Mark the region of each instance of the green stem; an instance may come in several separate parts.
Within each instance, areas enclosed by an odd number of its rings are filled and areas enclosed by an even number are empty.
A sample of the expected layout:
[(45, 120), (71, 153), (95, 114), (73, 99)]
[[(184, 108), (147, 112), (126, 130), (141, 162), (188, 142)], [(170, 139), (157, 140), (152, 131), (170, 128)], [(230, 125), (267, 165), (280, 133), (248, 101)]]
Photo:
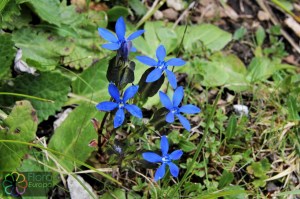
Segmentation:
[(174, 195), (183, 184), (187, 178), (189, 174), (190, 174), (195, 163), (200, 153), (205, 141), (209, 131), (209, 124), (211, 123), (217, 107), (217, 103), (219, 100), (223, 91), (223, 88), (220, 90), (217, 97), (214, 102), (212, 111), (210, 113), (207, 120), (205, 127), (204, 133), (200, 143), (198, 146), (196, 151), (194, 155), (191, 163), (190, 166), (187, 167), (187, 171), (185, 173), (183, 177), (176, 188), (175, 189), (171, 194), (169, 198), (173, 198)]
[(5, 92), (0, 92), (0, 95), (10, 95), (15, 96), (28, 98), (37, 100), (42, 101), (54, 103), (54, 101), (52, 100), (47, 99), (33, 96), (28, 95), (24, 94), (17, 93)]
[(145, 23), (159, 8), (167, 1), (165, 0), (160, 0), (162, 1), (156, 0), (153, 4), (152, 6), (144, 16), (137, 24), (136, 28), (140, 27), (143, 23)]

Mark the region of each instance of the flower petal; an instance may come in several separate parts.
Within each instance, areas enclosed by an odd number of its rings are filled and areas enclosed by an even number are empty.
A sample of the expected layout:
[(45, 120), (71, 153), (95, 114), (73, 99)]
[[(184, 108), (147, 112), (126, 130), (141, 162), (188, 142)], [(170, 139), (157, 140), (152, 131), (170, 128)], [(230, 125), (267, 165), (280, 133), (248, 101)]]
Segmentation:
[(166, 136), (162, 136), (161, 139), (161, 143), (160, 143), (162, 154), (163, 156), (167, 155), (169, 149), (169, 145), (168, 140)]
[(178, 107), (183, 98), (184, 94), (184, 91), (182, 86), (179, 86), (179, 88), (178, 86), (174, 92), (173, 97), (173, 105), (176, 107)]
[(171, 71), (167, 69), (164, 71), (166, 71), (167, 77), (169, 81), (169, 82), (173, 89), (176, 89), (177, 85), (177, 82), (175, 74)]
[(125, 91), (123, 97), (123, 98), (124, 103), (129, 99), (133, 97), (135, 97), (133, 96), (137, 93), (138, 89), (138, 86), (136, 85), (135, 85), (128, 87)]
[(183, 151), (181, 150), (176, 150), (172, 152), (169, 156), (171, 160), (176, 160), (181, 159), (179, 158), (183, 155)]
[(201, 111), (200, 108), (199, 108), (196, 106), (189, 104), (187, 105), (183, 105), (185, 106), (180, 107), (179, 111), (184, 113), (191, 114), (199, 113)]
[(179, 170), (178, 166), (171, 162), (167, 163), (169, 166), (171, 175), (174, 177), (178, 177), (179, 171)]
[(166, 51), (163, 45), (161, 45), (157, 48), (156, 52), (156, 56), (159, 61), (164, 61), (164, 60), (166, 56)]
[(189, 122), (185, 117), (180, 114), (175, 115), (179, 118), (180, 122), (187, 131), (190, 131), (191, 127)]
[(96, 108), (101, 111), (111, 111), (115, 109), (118, 105), (118, 104), (114, 102), (104, 101), (106, 102), (102, 102), (96, 105)]
[(157, 153), (150, 152), (146, 152), (142, 154), (143, 158), (147, 161), (153, 163), (162, 162), (162, 157), (156, 154)]
[(157, 64), (157, 62), (153, 59), (147, 56), (136, 56), (136, 59), (144, 64), (145, 64), (149, 66), (156, 66)]
[(171, 111), (167, 114), (166, 119), (166, 121), (169, 123), (173, 123), (174, 121), (174, 113), (172, 113)]
[(103, 28), (98, 28), (98, 32), (100, 36), (106, 40), (111, 42), (113, 43), (117, 43), (118, 41), (117, 37), (112, 33), (108, 30)]
[(141, 109), (137, 106), (136, 105), (132, 105), (126, 104), (125, 107), (127, 110), (129, 112), (134, 116), (138, 118), (142, 118), (143, 117)]
[(165, 63), (169, 66), (181, 66), (185, 64), (186, 62), (183, 60), (179, 58), (172, 58)]
[(160, 91), (159, 93), (161, 104), (162, 102), (163, 106), (170, 110), (173, 108), (173, 105), (168, 96), (164, 93)]
[(132, 45), (130, 51), (132, 52), (136, 52), (138, 50), (133, 46)]
[(125, 115), (123, 109), (120, 108), (116, 113), (114, 120), (114, 128), (116, 128), (120, 126), (121, 126), (124, 121)]
[(119, 90), (118, 89), (114, 84), (110, 83), (108, 89), (108, 91), (111, 97), (113, 97), (113, 99), (117, 102), (121, 101), (120, 100)]
[(163, 163), (157, 170), (155, 174), (154, 180), (157, 181), (163, 178), (165, 174), (165, 164)]
[(121, 46), (117, 43), (106, 43), (108, 44), (103, 44), (102, 47), (109, 50), (118, 50), (120, 47)]
[(157, 68), (155, 68), (155, 69), (151, 71), (148, 75), (146, 79), (146, 82), (153, 82), (157, 80), (161, 77), (163, 71), (161, 69)]
[(120, 17), (117, 21), (115, 26), (115, 30), (119, 40), (124, 40), (126, 29), (126, 27), (123, 17)]
[(138, 37), (145, 32), (143, 31), (145, 30), (137, 30), (137, 31), (131, 34), (127, 39), (128, 40), (132, 40)]

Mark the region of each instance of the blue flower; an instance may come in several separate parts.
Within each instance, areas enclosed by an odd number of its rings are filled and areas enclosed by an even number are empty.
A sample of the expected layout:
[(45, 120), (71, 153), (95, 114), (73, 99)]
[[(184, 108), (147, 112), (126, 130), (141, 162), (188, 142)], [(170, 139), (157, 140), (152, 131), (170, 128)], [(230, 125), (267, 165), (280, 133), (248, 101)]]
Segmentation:
[(166, 116), (166, 121), (173, 124), (174, 120), (175, 115), (179, 120), (180, 122), (186, 130), (190, 131), (191, 127), (189, 122), (181, 113), (193, 114), (198, 113), (201, 111), (198, 107), (195, 106), (190, 104), (179, 107), (179, 105), (181, 102), (183, 98), (184, 94), (183, 87), (181, 86), (174, 91), (173, 98), (173, 102), (171, 102), (170, 98), (164, 93), (160, 91), (159, 95), (160, 97), (161, 102), (165, 108), (166, 108), (170, 111)]
[(130, 51), (135, 52), (136, 50), (132, 45), (132, 40), (138, 37), (145, 32), (143, 31), (145, 30), (139, 30), (131, 34), (127, 39), (125, 38), (126, 26), (124, 21), (122, 17), (120, 17), (117, 21), (115, 27), (115, 29), (117, 37), (112, 33), (108, 30), (103, 28), (98, 28), (99, 35), (111, 43), (103, 44), (102, 47), (111, 50), (118, 50), (121, 56), (127, 58)]
[(169, 146), (168, 141), (166, 136), (162, 136), (160, 146), (161, 146), (162, 156), (157, 155), (156, 153), (150, 152), (146, 152), (142, 154), (143, 158), (148, 161), (154, 163), (162, 162), (160, 163), (162, 163), (160, 167), (157, 170), (155, 174), (154, 180), (157, 181), (164, 177), (165, 173), (165, 169), (166, 165), (168, 165), (170, 169), (170, 173), (175, 177), (178, 177), (179, 171), (179, 170), (178, 166), (173, 163), (172, 160), (179, 160), (183, 153), (182, 150), (176, 150), (174, 151), (170, 154), (168, 154)]
[(123, 99), (121, 98), (120, 97), (118, 88), (113, 84), (109, 84), (108, 91), (111, 96), (114, 100), (114, 102), (108, 101), (102, 102), (96, 105), (96, 108), (101, 111), (111, 111), (115, 109), (118, 109), (115, 116), (114, 121), (114, 128), (116, 128), (120, 126), (124, 121), (125, 116), (124, 112), (124, 108), (135, 117), (142, 118), (142, 112), (139, 107), (135, 105), (129, 104), (126, 103), (127, 100), (134, 97), (138, 90), (138, 86), (133, 85), (133, 86), (128, 87), (125, 91), (123, 97)]
[(185, 63), (186, 62), (179, 58), (172, 58), (167, 61), (164, 61), (164, 60), (166, 56), (166, 51), (163, 45), (161, 45), (157, 48), (156, 53), (157, 61), (147, 56), (137, 56), (136, 59), (145, 64), (156, 68), (152, 71), (152, 73), (151, 71), (147, 77), (146, 82), (153, 82), (159, 79), (164, 71), (165, 71), (168, 79), (170, 83), (174, 90), (177, 86), (177, 83), (175, 74), (170, 70), (169, 71), (168, 66), (181, 66), (185, 64)]

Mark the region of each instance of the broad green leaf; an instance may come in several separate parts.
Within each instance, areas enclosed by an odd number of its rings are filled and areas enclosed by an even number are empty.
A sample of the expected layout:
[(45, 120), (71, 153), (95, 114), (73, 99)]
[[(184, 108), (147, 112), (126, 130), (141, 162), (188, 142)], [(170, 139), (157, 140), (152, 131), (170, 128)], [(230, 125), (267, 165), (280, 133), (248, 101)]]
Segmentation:
[[(91, 118), (95, 118), (100, 122), (102, 118), (104, 113), (98, 112), (94, 104), (83, 103), (76, 108), (70, 113), (66, 119), (55, 131), (49, 142), (48, 147), (56, 151), (67, 155), (81, 161), (86, 161), (91, 154), (94, 149), (88, 146), (89, 142), (93, 139), (97, 139), (97, 134), (91, 122)], [(73, 170), (75, 163), (65, 159), (64, 157), (57, 157), (60, 164), (68, 168), (68, 170)], [(77, 168), (82, 165), (76, 165)]]
[(147, 10), (146, 6), (139, 0), (129, 0), (129, 2), (128, 2), (130, 6), (138, 16), (142, 16), (146, 14)]
[[(33, 76), (29, 74), (22, 75), (14, 79), (14, 81), (1, 87), (0, 91), (9, 91), (13, 93), (25, 94), (46, 99), (53, 100), (54, 103), (36, 100), (32, 99), (28, 99), (32, 104), (36, 111), (40, 122), (46, 119), (51, 115), (54, 115), (56, 111), (60, 110), (61, 108), (67, 100), (67, 95), (70, 90), (70, 80), (61, 74), (57, 72), (45, 72), (40, 74), (37, 76)], [(7, 96), (0, 95), (0, 104), (4, 106), (8, 107), (14, 104), (18, 100), (22, 99), (25, 97)]]
[[(72, 92), (76, 95), (80, 96), (84, 96), (87, 100), (92, 100), (98, 102), (106, 100), (109, 100), (110, 96), (108, 92), (108, 85), (109, 83), (106, 78), (106, 72), (108, 63), (108, 59), (103, 59), (92, 66), (83, 71), (79, 76), (72, 84)], [(70, 103), (81, 103), (85, 101), (80, 98), (76, 99), (77, 98), (73, 98)]]
[(161, 43), (166, 49), (167, 53), (173, 52), (177, 46), (177, 43), (178, 39), (177, 35), (175, 31), (169, 28), (163, 27), (162, 28), (158, 28), (156, 31), (158, 37), (161, 42)]
[(233, 40), (239, 40), (243, 38), (247, 32), (247, 29), (245, 27), (241, 27), (235, 31), (233, 36)]
[[(288, 115), (288, 119), (294, 121), (300, 120), (300, 114), (299, 116), (300, 106), (298, 109), (297, 104), (297, 98), (293, 96), (289, 96), (287, 100)], [(298, 105), (300, 105), (299, 102), (298, 100)]]
[(53, 70), (59, 62), (61, 58), (61, 56), (65, 56), (71, 53), (73, 48), (74, 48), (74, 44), (61, 37), (59, 37), (53, 34), (40, 31), (35, 30), (37, 29), (28, 28), (24, 28), (13, 32), (13, 40), (18, 48), (22, 48), (23, 55), (22, 59), (28, 63), (29, 65), (34, 67), (41, 71), (46, 71)]
[(189, 152), (195, 149), (196, 149), (196, 145), (193, 143), (187, 140), (181, 140), (179, 143), (179, 145), (180, 149), (181, 149), (185, 152)]
[[(208, 49), (212, 51), (218, 51), (224, 48), (232, 39), (232, 35), (229, 33), (221, 29), (214, 25), (208, 24), (202, 24), (200, 25), (196, 25), (189, 27), (188, 27), (183, 43), (184, 48), (187, 49), (192, 49), (192, 47), (193, 43), (198, 42), (202, 42), (205, 46)], [(185, 27), (181, 26), (177, 28), (177, 30), (179, 34), (177, 35), (182, 35), (183, 32)]]
[(41, 19), (51, 24), (53, 24), (59, 26), (60, 26), (62, 20), (59, 15), (59, 7), (60, 3), (59, 0), (49, 0), (45, 1), (27, 0), (17, 0), (19, 4), (20, 3), (26, 3)]
[(122, 16), (122, 17), (126, 18), (129, 14), (128, 9), (122, 6), (114, 6), (114, 7), (108, 10), (107, 13), (109, 21), (117, 21), (118, 18)]
[(228, 125), (226, 131), (226, 138), (229, 139), (230, 139), (235, 136), (236, 132), (237, 124), (237, 119), (235, 115), (231, 115), (233, 116), (230, 116), (228, 123)]
[(0, 3), (5, 3), (5, 7), (3, 9), (0, 13), (1, 13), (0, 22), (0, 28), (5, 29), (9, 29), (11, 30), (15, 28), (15, 24), (14, 23), (18, 20), (16, 20), (21, 13), (18, 5), (17, 5), (15, 0), (9, 0), (6, 4), (6, 0)]
[(226, 170), (224, 170), (220, 179), (219, 182), (218, 188), (221, 189), (227, 186), (234, 180), (234, 176), (233, 173)]
[(14, 48), (14, 43), (10, 34), (0, 34), (0, 74), (0, 79), (6, 77), (10, 76), (10, 69), (13, 64), (13, 62), (16, 51)]
[(261, 27), (259, 27), (255, 33), (257, 45), (260, 46), (263, 44), (266, 37), (266, 35), (264, 29)]
[[(0, 131), (0, 140), (13, 140), (17, 141), (30, 142), (34, 140), (37, 128), (38, 120), (36, 115), (36, 111), (34, 109), (31, 105), (29, 101), (23, 100), (25, 101), (17, 101), (10, 114), (3, 122), (3, 125)], [(0, 164), (0, 171), (15, 171), (17, 167), (19, 167), (22, 159), (25, 154), (29, 152), (29, 146), (21, 145), (17, 143), (0, 143), (0, 155), (1, 159)]]

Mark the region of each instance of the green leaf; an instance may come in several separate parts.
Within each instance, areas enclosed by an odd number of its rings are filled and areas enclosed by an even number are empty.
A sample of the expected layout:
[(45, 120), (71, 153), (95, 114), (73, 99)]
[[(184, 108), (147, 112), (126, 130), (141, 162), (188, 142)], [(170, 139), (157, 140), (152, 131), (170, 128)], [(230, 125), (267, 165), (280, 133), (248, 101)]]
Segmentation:
[[(167, 54), (173, 52), (177, 46), (177, 41), (179, 40), (175, 31), (169, 28), (163, 27), (161, 28), (156, 29), (156, 33), (158, 37), (161, 42), (161, 44), (165, 46), (167, 53)], [(151, 44), (150, 42), (149, 44)]]
[[(31, 105), (29, 101), (20, 101), (16, 102), (16, 104), (13, 108), (10, 114), (3, 122), (4, 126), (3, 125), (0, 131), (0, 140), (13, 140), (26, 142), (30, 142), (34, 140), (38, 122), (37, 121), (36, 112)], [(17, 144), (11, 143), (0, 143), (0, 155), (1, 159), (0, 164), (0, 171), (15, 171), (17, 167), (19, 167), (22, 159), (25, 154), (29, 152), (29, 147), (24, 145)]]
[(234, 177), (233, 173), (230, 172), (226, 170), (224, 170), (220, 179), (219, 182), (218, 188), (221, 189), (229, 185), (234, 179)]
[(235, 31), (233, 36), (233, 40), (238, 40), (242, 39), (247, 32), (247, 29), (243, 27), (241, 27)]
[(262, 45), (266, 37), (266, 35), (264, 29), (260, 26), (255, 33), (257, 45), (260, 46)]
[[(51, 138), (48, 145), (49, 148), (74, 158), (83, 162), (86, 161), (91, 154), (94, 149), (88, 146), (89, 142), (93, 139), (97, 139), (97, 134), (91, 122), (91, 118), (96, 118), (99, 122), (103, 118), (103, 114), (97, 110), (93, 104), (83, 103), (76, 108), (71, 112), (63, 123), (56, 129), (54, 134)], [(65, 159), (64, 157), (57, 157), (59, 163), (65, 166), (69, 170), (73, 170), (75, 163)], [(76, 165), (77, 168), (82, 165)]]
[(235, 136), (236, 132), (237, 124), (237, 119), (235, 115), (231, 115), (233, 116), (230, 116), (228, 123), (228, 125), (226, 131), (226, 138), (229, 139), (230, 139)]
[[(183, 43), (184, 48), (187, 49), (192, 49), (192, 47), (193, 43), (198, 42), (202, 42), (206, 48), (212, 51), (218, 51), (224, 48), (232, 39), (232, 35), (228, 32), (224, 31), (216, 26), (209, 24), (200, 24), (202, 25), (197, 25), (189, 27), (187, 30)], [(185, 27), (181, 26), (180, 28), (179, 26), (177, 31), (182, 33), (178, 35), (182, 35), (183, 32)]]
[(46, 71), (53, 70), (59, 62), (62, 56), (67, 55), (71, 53), (73, 48), (74, 48), (74, 44), (67, 41), (67, 40), (50, 33), (45, 32), (30, 28), (24, 28), (13, 32), (13, 40), (16, 44), (17, 47), (22, 49), (23, 55), (22, 59), (26, 61), (30, 65), (42, 71)]
[(13, 63), (14, 58), (16, 51), (14, 48), (14, 43), (10, 34), (0, 34), (0, 74), (0, 79), (4, 78), (5, 77), (10, 76), (10, 69)]
[[(14, 29), (16, 20), (21, 13), (20, 12), (19, 6), (17, 5), (15, 0), (9, 0), (9, 2), (8, 2), (0, 13), (1, 13), (0, 22), (0, 27), (3, 29), (10, 29), (10, 30)], [(4, 1), (3, 3), (5, 3)]]
[(107, 12), (109, 22), (110, 21), (117, 21), (118, 18), (122, 16), (122, 17), (126, 18), (129, 14), (128, 9), (122, 6), (114, 6), (114, 7), (110, 9)]
[(142, 16), (146, 14), (147, 10), (147, 9), (143, 3), (139, 0), (129, 0), (129, 2), (128, 2), (130, 6), (138, 16)]
[[(33, 76), (29, 74), (22, 75), (15, 78), (12, 84), (7, 84), (0, 88), (0, 91), (9, 91), (14, 93), (25, 94), (34, 96), (46, 99), (53, 100), (54, 103), (35, 100), (33, 99), (28, 99), (32, 104), (36, 111), (40, 122), (46, 119), (51, 115), (55, 114), (55, 112), (61, 109), (61, 108), (67, 100), (67, 95), (70, 90), (70, 80), (61, 74), (57, 72), (44, 72), (37, 76)], [(16, 101), (24, 98), (25, 97), (7, 96), (0, 95), (0, 103), (4, 106), (11, 106)]]
[(127, 194), (124, 189), (115, 189), (115, 190), (107, 192), (100, 197), (103, 199), (117, 199), (115, 198), (120, 199), (140, 199), (141, 197), (137, 194), (131, 191), (130, 190)]
[(27, 0), (18, 0), (18, 3), (26, 3), (41, 19), (51, 24), (53, 24), (59, 26), (61, 25), (61, 19), (59, 13), (60, 9), (59, 8), (60, 4), (59, 0), (49, 0), (45, 1)]
[[(106, 79), (106, 72), (108, 63), (108, 59), (103, 59), (92, 66), (83, 71), (75, 81), (73, 81), (72, 85), (72, 89), (73, 93), (79, 96), (83, 96), (88, 100), (93, 100), (99, 102), (105, 100), (109, 100), (108, 87), (109, 82)], [(76, 99), (77, 98), (73, 98), (72, 101), (67, 104), (77, 103), (81, 103), (85, 101), (80, 98)]]
[(179, 143), (179, 145), (180, 149), (181, 149), (185, 152), (189, 152), (195, 149), (196, 149), (196, 145), (193, 143), (187, 140), (181, 140)]
[(290, 95), (287, 100), (288, 114), (288, 119), (294, 121), (300, 120), (300, 116), (299, 114), (300, 106), (298, 109), (297, 105), (297, 101), (299, 104), (299, 102), (296, 97)]

